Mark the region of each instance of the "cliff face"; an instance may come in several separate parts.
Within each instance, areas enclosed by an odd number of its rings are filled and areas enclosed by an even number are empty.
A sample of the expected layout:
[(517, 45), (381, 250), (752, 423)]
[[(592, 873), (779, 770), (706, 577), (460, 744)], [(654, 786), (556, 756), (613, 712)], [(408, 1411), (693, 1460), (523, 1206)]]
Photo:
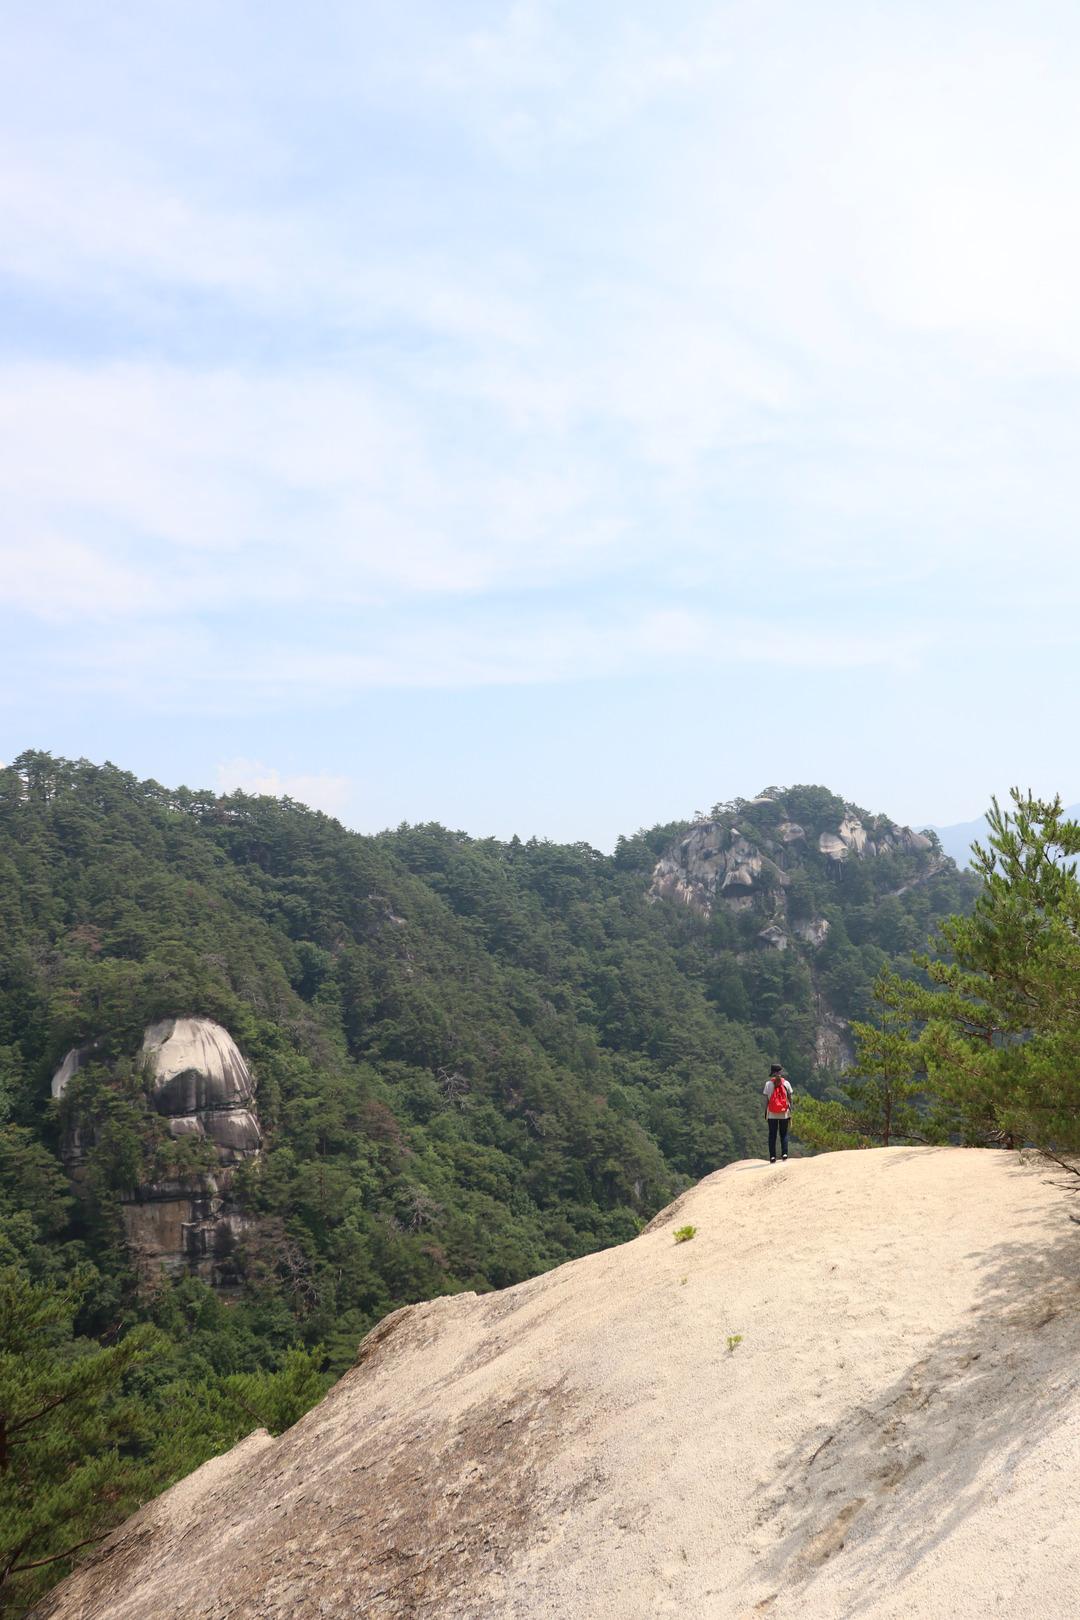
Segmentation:
[(811, 830), (786, 816), (783, 797), (761, 797), (720, 818), (698, 823), (665, 853), (654, 870), (650, 891), (654, 897), (676, 899), (708, 916), (718, 904), (737, 909), (756, 908), (769, 919), (767, 944), (784, 949), (793, 935), (813, 945), (823, 942), (829, 928), (824, 918), (789, 918), (786, 894), (793, 870), (814, 862), (837, 871), (849, 861), (899, 855), (916, 858), (915, 880), (923, 881), (945, 865), (928, 836), (877, 818), (870, 835), (856, 811), (848, 807), (835, 826)]
[(1080, 1587), (1080, 1510), (1073, 1487), (1080, 1394), (1073, 1362), (1080, 1317), (1080, 1232), (1047, 1172), (1001, 1152), (902, 1148), (795, 1160), (780, 1169), (745, 1160), (706, 1178), (630, 1243), (568, 1264), (500, 1294), (450, 1296), (393, 1313), (362, 1344), (354, 1370), (280, 1440), (257, 1433), (140, 1511), (39, 1607), (39, 1620), (220, 1620), (298, 1620), (438, 1616), (440, 1620), (750, 1619), (829, 1620), (1075, 1614)]
[[(255, 1084), (241, 1053), (227, 1030), (206, 1018), (182, 1018), (163, 1020), (146, 1028), (137, 1063), (143, 1077), (147, 1109), (161, 1117), (172, 1139), (207, 1146), (202, 1167), (167, 1179), (147, 1181), (129, 1190), (121, 1200), (126, 1236), (141, 1273), (149, 1279), (162, 1270), (173, 1274), (192, 1273), (220, 1287), (235, 1281), (230, 1256), (246, 1222), (233, 1197), (233, 1171), (238, 1164), (259, 1154), (262, 1136), (254, 1108)], [(61, 1151), (76, 1184), (96, 1130), (94, 1115), (71, 1110), (66, 1122)], [(60, 1101), (80, 1069), (95, 1057), (94, 1043), (68, 1053), (52, 1080), (52, 1095)]]
[[(652, 900), (669, 900), (707, 918), (736, 919), (738, 927), (733, 946), (742, 959), (757, 951), (791, 951), (804, 960), (812, 984), (814, 1012), (813, 1060), (819, 1068), (840, 1071), (854, 1059), (845, 1006), (821, 969), (832, 945), (840, 952), (850, 944), (845, 923), (857, 912), (860, 940), (895, 950), (897, 941), (875, 941), (866, 917), (883, 902), (906, 896), (949, 866), (931, 838), (879, 816), (873, 818), (822, 789), (795, 789), (737, 802), (689, 828), (663, 852), (653, 871), (649, 891)], [(911, 945), (925, 943), (915, 934)]]

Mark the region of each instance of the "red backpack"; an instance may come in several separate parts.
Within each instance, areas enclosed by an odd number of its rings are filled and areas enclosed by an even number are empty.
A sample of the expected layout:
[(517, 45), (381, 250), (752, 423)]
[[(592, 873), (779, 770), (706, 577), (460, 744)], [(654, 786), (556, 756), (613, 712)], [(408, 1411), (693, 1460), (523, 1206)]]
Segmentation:
[(775, 1115), (786, 1114), (789, 1110), (789, 1097), (786, 1084), (782, 1078), (777, 1077), (774, 1081), (773, 1089), (768, 1099), (767, 1106), (767, 1113)]

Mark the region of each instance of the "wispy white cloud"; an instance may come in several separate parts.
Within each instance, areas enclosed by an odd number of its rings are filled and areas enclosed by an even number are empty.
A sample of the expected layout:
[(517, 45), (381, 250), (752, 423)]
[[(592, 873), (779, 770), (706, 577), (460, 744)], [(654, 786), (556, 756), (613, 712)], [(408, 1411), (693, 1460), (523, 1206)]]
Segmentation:
[(346, 812), (354, 786), (348, 777), (332, 773), (285, 773), (260, 761), (238, 757), (219, 763), (216, 768), (216, 780), (219, 793), (230, 793), (237, 790), (250, 794), (289, 798), (339, 818)]
[[(254, 378), (234, 372), (196, 373), (166, 366), (69, 367), (20, 365), (0, 372), (0, 431), (7, 447), (0, 486), (9, 514), (9, 544), (28, 560), (21, 581), (8, 574), (0, 593), (31, 611), (125, 613), (227, 612), (238, 602), (291, 601), (336, 606), (402, 592), (459, 594), (562, 579), (609, 561), (623, 514), (602, 499), (609, 488), (579, 456), (552, 466), (549, 453), (527, 444), (508, 451), (506, 466), (493, 467), (474, 450), (449, 456), (430, 422), (387, 389), (330, 373)], [(84, 562), (79, 596), (62, 589), (51, 595), (34, 585), (45, 566), (41, 537), (55, 531)]]
[(650, 7), (624, 6), (605, 15), (583, 16), (579, 8), (544, 0), (513, 0), (484, 25), (440, 43), (439, 53), (426, 57), (421, 70), (428, 85), (454, 102), (476, 131), (489, 139), (503, 158), (520, 159), (553, 144), (574, 148), (601, 139), (647, 115), (657, 104), (676, 103), (713, 89), (731, 63), (732, 14), (745, 8), (725, 8), (726, 16), (710, 6), (671, 7), (660, 25)]
[[(459, 623), (436, 619), (424, 625), (369, 623), (352, 634), (318, 646), (287, 636), (276, 646), (265, 633), (250, 643), (172, 628), (146, 629), (106, 641), (66, 643), (54, 649), (48, 678), (59, 691), (78, 681), (79, 689), (152, 712), (195, 715), (296, 714), (318, 705), (333, 709), (370, 693), (507, 688), (686, 674), (708, 681), (733, 677), (754, 682), (763, 671), (909, 674), (920, 669), (942, 631), (903, 629), (876, 634), (816, 627), (812, 622), (698, 612), (677, 606), (589, 618), (581, 613), (538, 614), (518, 609), (498, 624), (482, 613)], [(241, 761), (252, 769), (236, 779), (248, 792), (259, 762)]]
[[(0, 270), (23, 301), (0, 368), (1, 606), (26, 632), (19, 678), (62, 703), (75, 691), (101, 694), (117, 712), (317, 712), (364, 694), (685, 676), (688, 687), (762, 669), (835, 674), (838, 705), (923, 671), (948, 671), (958, 627), (989, 678), (995, 643), (1063, 645), (1077, 592), (1075, 444), (1080, 383), (1080, 232), (1071, 203), (1080, 118), (1071, 89), (1080, 57), (1080, 24), (1051, 9), (798, 7), (790, 0), (580, 6), (512, 0), (447, 8), (412, 0), (398, 8), (335, 8), (302, 24), (271, 6), (266, 32), (214, 20), (198, 7), (123, 27), (65, 49), (60, 6), (38, 23), (37, 89), (9, 80), (0, 108)], [(295, 779), (251, 761), (248, 780)], [(1010, 623), (1021, 602), (1037, 627)]]
[(76, 620), (98, 621), (103, 618), (133, 618), (155, 610), (158, 584), (153, 575), (111, 561), (98, 547), (29, 525), (0, 540), (0, 606), (9, 612), (21, 612), (52, 626)]
[[(583, 19), (578, 8), (530, 1), (484, 9), (482, 26), (449, 28), (435, 13), (366, 51), (407, 107), (421, 86), (438, 129), (479, 131), (498, 160), (513, 107), (530, 123), (538, 203), (511, 227), (517, 172), (459, 229), (424, 230), (381, 181), (387, 231), (370, 211), (336, 208), (298, 188), (233, 190), (250, 172), (259, 108), (241, 108), (243, 168), (210, 181), (206, 131), (181, 143), (129, 140), (119, 118), (81, 135), (14, 133), (0, 193), (5, 220), (0, 263), (27, 282), (129, 309), (143, 299), (223, 298), (229, 321), (256, 314), (280, 339), (307, 334), (301, 358), (209, 371), (168, 362), (9, 370), (3, 378), (16, 505), (75, 544), (90, 544), (88, 512), (148, 540), (213, 549), (264, 547), (263, 583), (295, 577), (283, 554), (303, 555), (302, 578), (332, 595), (383, 588), (478, 590), (551, 583), (597, 551), (612, 573), (643, 550), (630, 539), (640, 522), (677, 521), (689, 550), (747, 540), (720, 527), (731, 506), (783, 488), (789, 507), (833, 516), (832, 551), (862, 552), (860, 489), (901, 514), (916, 475), (930, 505), (961, 483), (973, 495), (981, 462), (1003, 477), (999, 447), (1016, 413), (1007, 397), (985, 393), (994, 373), (1080, 365), (1072, 292), (1080, 267), (1080, 237), (1068, 200), (1078, 124), (1066, 54), (1014, 23), (985, 21), (976, 42), (941, 23), (878, 20), (851, 32), (840, 55), (814, 15), (784, 5), (676, 6), (660, 27), (643, 6)], [(302, 158), (301, 131), (267, 129), (273, 159), (285, 168)], [(977, 501), (948, 545), (967, 546), (984, 517)], [(1012, 481), (1024, 480), (1026, 447), (1013, 440)], [(334, 62), (331, 83), (348, 84), (348, 66)], [(754, 458), (771, 464), (756, 480), (745, 473)], [(558, 165), (572, 139), (577, 170)]]

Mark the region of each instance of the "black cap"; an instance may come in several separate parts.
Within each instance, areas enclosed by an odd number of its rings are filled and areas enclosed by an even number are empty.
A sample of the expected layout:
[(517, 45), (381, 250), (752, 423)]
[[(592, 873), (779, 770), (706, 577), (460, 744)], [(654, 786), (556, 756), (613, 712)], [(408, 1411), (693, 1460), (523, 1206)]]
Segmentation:
[(770, 1075), (779, 1074), (782, 1072), (782, 1065), (775, 1063), (770, 1066)]

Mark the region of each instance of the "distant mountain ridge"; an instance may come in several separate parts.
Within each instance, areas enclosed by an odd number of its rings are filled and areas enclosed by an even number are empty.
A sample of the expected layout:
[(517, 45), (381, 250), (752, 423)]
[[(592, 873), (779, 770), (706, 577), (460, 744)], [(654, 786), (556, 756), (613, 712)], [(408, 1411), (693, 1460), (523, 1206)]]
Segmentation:
[[(941, 826), (930, 823), (915, 823), (921, 828), (936, 833), (945, 854), (951, 857), (961, 869), (971, 865), (971, 846), (973, 842), (985, 843), (988, 827), (986, 816), (982, 815), (973, 820)], [(1080, 819), (1080, 803), (1066, 807), (1065, 814), (1069, 819)]]

